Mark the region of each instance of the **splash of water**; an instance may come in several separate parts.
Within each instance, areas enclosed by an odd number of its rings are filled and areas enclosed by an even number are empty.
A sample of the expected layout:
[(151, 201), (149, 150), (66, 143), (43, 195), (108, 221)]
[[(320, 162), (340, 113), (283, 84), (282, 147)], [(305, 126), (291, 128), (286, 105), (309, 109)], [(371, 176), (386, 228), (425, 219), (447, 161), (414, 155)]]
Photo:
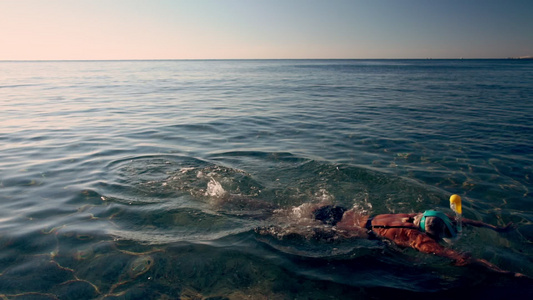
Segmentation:
[(219, 182), (212, 178), (211, 178), (207, 185), (207, 188), (205, 194), (207, 196), (218, 198), (222, 198), (227, 197), (228, 193), (222, 186)]

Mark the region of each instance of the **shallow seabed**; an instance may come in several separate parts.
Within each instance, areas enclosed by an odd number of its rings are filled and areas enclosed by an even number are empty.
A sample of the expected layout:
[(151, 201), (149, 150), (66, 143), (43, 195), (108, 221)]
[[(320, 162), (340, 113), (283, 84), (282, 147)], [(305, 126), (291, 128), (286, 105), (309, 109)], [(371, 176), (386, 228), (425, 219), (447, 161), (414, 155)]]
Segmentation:
[(366, 214), (417, 212), (432, 209), (448, 211), (448, 195), (456, 193), (462, 196), (465, 217), (501, 226), (513, 221), (517, 228), (504, 234), (478, 228), (467, 228), (453, 248), (487, 260), (504, 269), (533, 276), (533, 212), (532, 208), (533, 146), (533, 62), (516, 60), (247, 60), (243, 61), (150, 61), (0, 62), (0, 270), (0, 298), (9, 299), (376, 299), (394, 296), (446, 298), (452, 297), (491, 298), (533, 295), (532, 280), (497, 274), (474, 266), (454, 267), (448, 260), (397, 247), (385, 241), (341, 237), (308, 219), (305, 211), (316, 202), (356, 207)]

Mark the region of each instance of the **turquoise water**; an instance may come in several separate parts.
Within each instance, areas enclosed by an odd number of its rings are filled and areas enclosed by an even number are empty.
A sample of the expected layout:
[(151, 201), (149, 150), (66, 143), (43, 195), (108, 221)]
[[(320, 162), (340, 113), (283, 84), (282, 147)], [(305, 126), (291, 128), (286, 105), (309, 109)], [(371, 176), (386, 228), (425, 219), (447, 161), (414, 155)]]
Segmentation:
[[(136, 61), (0, 62), (0, 295), (9, 299), (227, 299), (301, 299), (382, 298), (431, 294), (435, 296), (532, 296), (531, 281), (507, 277), (474, 267), (453, 267), (448, 260), (397, 247), (386, 242), (362, 239), (317, 239), (309, 236), (310, 229), (292, 209), (323, 201), (356, 208), (368, 214), (414, 212), (437, 208), (448, 212), (448, 195), (456, 193), (462, 196), (465, 217), (499, 225), (515, 222), (517, 229), (503, 234), (470, 227), (453, 247), (506, 269), (533, 277), (533, 183), (533, 62), (518, 60), (248, 60), (242, 61)], [(253, 229), (270, 227), (282, 228), (270, 236)]]

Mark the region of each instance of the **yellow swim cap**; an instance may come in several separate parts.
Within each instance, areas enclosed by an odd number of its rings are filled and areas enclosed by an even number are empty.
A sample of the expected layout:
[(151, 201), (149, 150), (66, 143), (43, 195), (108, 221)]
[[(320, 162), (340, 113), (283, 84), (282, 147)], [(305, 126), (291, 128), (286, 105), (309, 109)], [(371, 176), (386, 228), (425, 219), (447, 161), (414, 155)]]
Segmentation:
[(462, 211), (461, 198), (459, 195), (455, 194), (450, 196), (450, 206), (452, 210), (459, 214), (462, 214)]

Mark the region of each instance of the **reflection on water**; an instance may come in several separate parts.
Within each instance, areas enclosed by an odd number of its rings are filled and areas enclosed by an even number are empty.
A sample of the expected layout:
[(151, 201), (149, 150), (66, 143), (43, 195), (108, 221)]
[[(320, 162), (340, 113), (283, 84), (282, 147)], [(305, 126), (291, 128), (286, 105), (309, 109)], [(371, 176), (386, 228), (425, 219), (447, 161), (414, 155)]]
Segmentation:
[[(367, 239), (365, 231), (348, 237), (313, 219), (310, 215), (317, 204), (336, 204), (361, 208), (363, 214), (387, 210), (387, 194), (408, 192), (419, 196), (404, 205), (411, 211), (427, 206), (429, 202), (421, 203), (416, 199), (435, 199), (437, 205), (446, 203), (446, 195), (411, 182), (356, 167), (298, 159), (292, 156), (261, 155), (254, 158), (244, 157), (247, 162), (251, 160), (283, 170), (278, 178), (267, 181), (260, 180), (253, 174), (218, 163), (178, 156), (134, 157), (108, 164), (106, 180), (100, 182), (97, 190), (84, 190), (77, 201), (84, 204), (76, 214), (85, 216), (84, 226), (73, 223), (43, 230), (31, 238), (11, 236), (2, 238), (2, 250), (5, 268), (0, 281), (2, 292), (17, 298), (33, 295), (30, 291), (38, 291), (40, 296), (55, 295), (82, 298), (142, 298), (179, 297), (191, 299), (222, 297), (241, 299), (248, 297), (289, 298), (304, 294), (312, 298), (341, 297), (350, 286), (383, 287), (421, 292), (453, 288), (465, 280), (481, 282), (495, 276), (486, 271), (482, 277), (474, 276), (475, 269), (451, 267), (446, 260), (398, 248), (385, 241)], [(508, 237), (470, 230), (457, 247), (472, 251), (474, 255), (484, 256), (488, 242), (493, 248), (492, 259), (507, 257), (510, 250)], [(17, 258), (9, 254), (12, 248), (32, 255)], [(46, 274), (46, 281), (34, 281), (35, 272)], [(234, 163), (238, 156), (232, 153), (231, 159)], [(499, 286), (511, 284), (504, 280)]]
[[(211, 297), (244, 298), (249, 296), (271, 298), (293, 298), (295, 287), (304, 288), (310, 297), (342, 296), (349, 286), (384, 287), (403, 290), (426, 291), (454, 288), (466, 279), (481, 282), (494, 276), (487, 272), (480, 278), (474, 276), (474, 269), (449, 267), (449, 261), (398, 248), (385, 241), (367, 240), (365, 231), (348, 237), (336, 231), (334, 227), (322, 224), (310, 216), (317, 204), (334, 204), (359, 208), (363, 214), (371, 214), (389, 211), (389, 194), (415, 195), (398, 204), (403, 211), (412, 212), (431, 205), (445, 209), (447, 194), (411, 182), (357, 167), (299, 159), (286, 153), (281, 158), (276, 154), (242, 158), (247, 163), (253, 162), (280, 172), (270, 180), (223, 164), (225, 154), (217, 154), (217, 161), (212, 162), (180, 156), (166, 156), (134, 157), (113, 162), (106, 167), (106, 179), (99, 182), (95, 190), (83, 190), (74, 201), (80, 207), (74, 214), (79, 221), (42, 230), (29, 236), (6, 235), (2, 236), (3, 269), (0, 286), (4, 294), (23, 298), (38, 290), (40, 296), (55, 295), (80, 298), (143, 298), (178, 297), (196, 299)], [(518, 231), (505, 236), (478, 230), (466, 230), (465, 236), (455, 247), (495, 261), (509, 256), (513, 251), (512, 243), (519, 242)], [(506, 260), (500, 264), (516, 270), (520, 261)], [(35, 281), (35, 273), (47, 274), (45, 281)], [(232, 152), (229, 157), (233, 164), (241, 158)], [(21, 257), (13, 255), (14, 250), (29, 254)], [(399, 269), (402, 265), (410, 270), (407, 274)], [(326, 294), (319, 280), (328, 286)], [(504, 280), (499, 286), (511, 284)]]
[(366, 239), (366, 232), (342, 233), (309, 217), (315, 205), (333, 204), (356, 209), (362, 214), (407, 213), (435, 209), (449, 211), (447, 198), (454, 192), (462, 196), (465, 217), (499, 225), (515, 222), (517, 229), (504, 234), (478, 228), (465, 228), (460, 240), (453, 247), (506, 269), (533, 276), (533, 217), (530, 206), (533, 173), (531, 155), (531, 67), (527, 62), (489, 61), (257, 61), (171, 62), (54, 62), (1, 63), (0, 106), (0, 298), (13, 299), (300, 299), (388, 298), (392, 295), (408, 297), (428, 296), (483, 298), (532, 295), (530, 281), (501, 276), (475, 267), (453, 267), (448, 260), (397, 247), (387, 241)]

